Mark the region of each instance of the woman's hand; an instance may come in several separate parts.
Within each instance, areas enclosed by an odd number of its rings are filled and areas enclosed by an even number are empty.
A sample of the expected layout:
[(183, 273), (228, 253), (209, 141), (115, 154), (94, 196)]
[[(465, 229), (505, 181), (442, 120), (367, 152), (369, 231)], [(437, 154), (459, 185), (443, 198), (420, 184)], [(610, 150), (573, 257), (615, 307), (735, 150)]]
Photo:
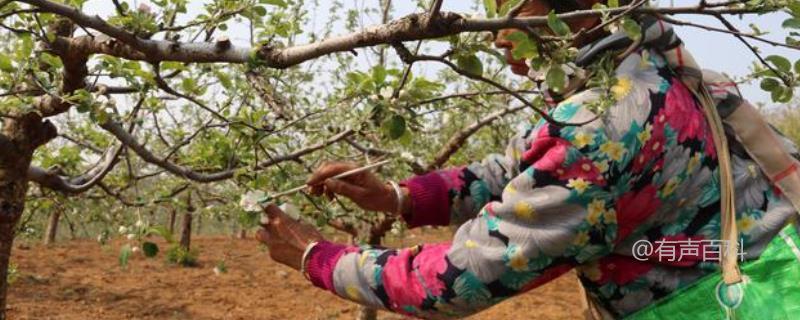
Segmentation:
[(371, 211), (379, 211), (389, 213), (395, 213), (399, 211), (397, 207), (397, 196), (392, 186), (380, 180), (376, 175), (369, 171), (363, 172), (339, 179), (329, 179), (344, 172), (359, 168), (356, 164), (344, 162), (327, 162), (317, 168), (307, 183), (311, 189), (311, 193), (318, 196), (324, 193), (330, 198), (335, 194), (343, 195), (351, 200), (363, 209)]
[(256, 238), (261, 242), (268, 246), (270, 256), (274, 260), (297, 270), (301, 270), (302, 256), (307, 246), (312, 242), (324, 240), (323, 236), (312, 226), (304, 222), (292, 219), (273, 204), (271, 204), (264, 209), (269, 219), (269, 223), (257, 232)]

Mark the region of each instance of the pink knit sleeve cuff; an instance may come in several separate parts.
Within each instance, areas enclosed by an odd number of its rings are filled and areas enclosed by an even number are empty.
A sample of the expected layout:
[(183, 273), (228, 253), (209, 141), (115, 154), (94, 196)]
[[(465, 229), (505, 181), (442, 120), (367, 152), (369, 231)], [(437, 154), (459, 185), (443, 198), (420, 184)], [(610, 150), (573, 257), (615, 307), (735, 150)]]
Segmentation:
[(449, 224), (450, 220), (450, 213), (449, 194), (447, 183), (438, 173), (434, 172), (411, 178), (402, 182), (401, 185), (408, 188), (412, 206), (411, 210), (406, 212), (403, 217), (410, 228), (422, 226), (445, 226)]
[(347, 246), (333, 243), (326, 241), (322, 241), (317, 243), (308, 254), (306, 265), (306, 271), (313, 285), (326, 290), (334, 291), (333, 274), (336, 264), (341, 257), (346, 251)]

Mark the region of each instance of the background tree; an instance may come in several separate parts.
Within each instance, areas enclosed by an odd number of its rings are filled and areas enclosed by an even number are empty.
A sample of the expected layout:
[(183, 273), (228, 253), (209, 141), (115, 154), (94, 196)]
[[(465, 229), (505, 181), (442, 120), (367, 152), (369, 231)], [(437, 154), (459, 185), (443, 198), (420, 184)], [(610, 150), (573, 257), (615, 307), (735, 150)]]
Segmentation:
[[(118, 231), (118, 227), (174, 225), (174, 216), (183, 216), (187, 232), (192, 220), (249, 226), (257, 219), (236, 206), (241, 195), (250, 190), (282, 190), (302, 183), (308, 172), (324, 159), (346, 159), (366, 163), (389, 157), (397, 160), (380, 170), (383, 175), (396, 178), (478, 158), (501, 147), (514, 123), (549, 119), (532, 84), (505, 77), (503, 59), (490, 46), (491, 33), (510, 26), (524, 31), (515, 40), (522, 44), (514, 55), (535, 59), (553, 88), (561, 85), (560, 65), (572, 57), (571, 43), (583, 34), (565, 30), (564, 21), (588, 16), (602, 16), (604, 28), (623, 28), (633, 39), (642, 36), (632, 19), (641, 15), (657, 15), (673, 23), (700, 28), (741, 40), (754, 55), (755, 66), (748, 80), (756, 79), (777, 103), (791, 100), (800, 75), (800, 63), (781, 56), (762, 56), (753, 43), (800, 49), (800, 0), (701, 1), (686, 7), (653, 8), (638, 0), (622, 7), (617, 0), (591, 10), (532, 18), (514, 18), (514, 13), (526, 0), (511, 0), (498, 9), (491, 0), (478, 3), (487, 8), (483, 17), (441, 11), (443, 1), (417, 1), (418, 12), (404, 17), (394, 17), (392, 0), (383, 0), (360, 10), (347, 9), (337, 0), (326, 18), (310, 16), (308, 8), (317, 2), (298, 0), (208, 0), (201, 7), (186, 0), (112, 1), (114, 10), (100, 15), (87, 15), (87, 1), (0, 0), (0, 118), (0, 320), (5, 318), (7, 279), (10, 253), (16, 233), (43, 236), (42, 220), (68, 218), (75, 233), (104, 238)], [(300, 193), (291, 200), (299, 204), (303, 218), (349, 233), (357, 241), (378, 243), (394, 222), (378, 213), (364, 213), (345, 201), (325, 202)], [(728, 17), (782, 11), (789, 36), (783, 41), (769, 40), (760, 30), (738, 31)], [(680, 20), (687, 15), (706, 15), (722, 21), (724, 29)], [(613, 77), (592, 82), (599, 86), (614, 86)], [(334, 24), (342, 24), (347, 34), (331, 35)], [(306, 27), (317, 22), (324, 25), (322, 33)], [(183, 249), (190, 250), (188, 235)], [(439, 72), (416, 72), (423, 68)]]

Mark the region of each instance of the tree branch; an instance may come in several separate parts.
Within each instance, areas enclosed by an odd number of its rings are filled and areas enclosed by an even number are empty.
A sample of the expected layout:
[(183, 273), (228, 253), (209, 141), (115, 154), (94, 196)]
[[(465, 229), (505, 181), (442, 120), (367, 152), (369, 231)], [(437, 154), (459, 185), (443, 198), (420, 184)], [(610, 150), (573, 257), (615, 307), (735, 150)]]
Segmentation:
[(44, 187), (65, 193), (76, 194), (84, 192), (90, 189), (103, 179), (115, 166), (123, 149), (121, 142), (117, 147), (112, 148), (105, 153), (102, 160), (97, 165), (81, 176), (73, 178), (69, 178), (61, 176), (59, 170), (46, 170), (42, 168), (34, 166), (30, 166), (28, 170), (28, 178)]
[(482, 128), (490, 124), (496, 120), (510, 114), (515, 113), (527, 107), (524, 105), (508, 108), (493, 113), (483, 118), (455, 134), (448, 142), (430, 164), (426, 167), (425, 172), (429, 172), (438, 169), (450, 159), (450, 157), (458, 151), (470, 137)]
[(543, 119), (552, 124), (563, 127), (572, 126), (580, 126), (595, 120), (594, 119), (581, 123), (565, 123), (554, 119), (547, 113), (526, 99), (516, 91), (512, 90), (493, 80), (483, 77), (482, 75), (474, 74), (464, 70), (442, 56), (418, 55), (412, 54), (403, 44), (397, 43), (394, 46), (398, 54), (405, 63), (412, 63), (418, 61), (434, 61), (444, 64), (457, 73), (465, 77), (475, 80), (484, 82), (509, 94), (536, 112)]
[(733, 31), (728, 29), (723, 29), (690, 22), (676, 19), (670, 17), (662, 16), (659, 18), (673, 25), (686, 26), (697, 28), (713, 32), (723, 33), (732, 35), (736, 35), (745, 37), (764, 43), (774, 46), (787, 48), (796, 50), (800, 50), (800, 46), (788, 44), (770, 40), (762, 37), (747, 33)]
[[(140, 158), (146, 162), (160, 167), (173, 174), (196, 182), (205, 183), (215, 182), (232, 178), (235, 174), (236, 169), (229, 169), (211, 173), (203, 173), (192, 169), (157, 157), (133, 136), (122, 128), (119, 123), (113, 122), (109, 122), (100, 126), (112, 134), (126, 146), (134, 151)], [(340, 141), (353, 134), (353, 130), (346, 130), (318, 144), (310, 146), (282, 156), (259, 163), (255, 166), (255, 170), (262, 170), (281, 162), (296, 160), (303, 156), (324, 148), (330, 145)]]
[[(465, 32), (497, 31), (503, 29), (513, 28), (524, 30), (529, 27), (542, 26), (547, 25), (547, 17), (532, 17), (481, 19), (465, 18), (455, 13), (441, 12), (431, 25), (426, 24), (432, 13), (422, 13), (412, 14), (385, 24), (371, 27), (359, 32), (330, 38), (313, 43), (285, 48), (276, 48), (267, 44), (255, 49), (233, 46), (228, 42), (195, 42), (185, 43), (161, 40), (143, 39), (119, 27), (110, 24), (97, 16), (90, 16), (73, 7), (45, 0), (18, 0), (37, 7), (42, 11), (52, 13), (66, 17), (83, 27), (95, 29), (109, 36), (112, 40), (107, 37), (93, 41), (84, 47), (91, 53), (102, 53), (134, 60), (159, 61), (247, 63), (256, 62), (272, 68), (287, 68), (331, 53), (348, 52), (358, 48), (416, 40), (432, 39)], [(652, 7), (643, 7), (630, 11), (631, 14), (658, 14), (675, 15), (680, 14), (725, 15), (763, 13), (760, 8), (730, 7), (713, 8), (696, 6), (660, 8)], [(628, 7), (597, 10), (583, 10), (560, 14), (559, 18), (567, 21), (577, 19), (626, 12)]]

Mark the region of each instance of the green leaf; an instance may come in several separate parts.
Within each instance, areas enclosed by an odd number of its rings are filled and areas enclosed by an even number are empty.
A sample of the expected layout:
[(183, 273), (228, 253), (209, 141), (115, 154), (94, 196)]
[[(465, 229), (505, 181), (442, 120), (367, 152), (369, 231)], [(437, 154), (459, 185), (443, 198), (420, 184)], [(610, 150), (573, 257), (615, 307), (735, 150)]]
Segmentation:
[(618, 8), (619, 6), (619, 0), (608, 0), (608, 7), (611, 8)]
[(384, 122), (383, 127), (385, 131), (390, 139), (395, 140), (401, 137), (405, 133), (406, 129), (406, 122), (404, 118), (398, 115), (394, 115), (388, 119)]
[(790, 101), (793, 95), (793, 91), (792, 88), (788, 88), (783, 86), (780, 86), (771, 92), (771, 97), (774, 102), (779, 103), (786, 103)]
[(787, 28), (800, 29), (800, 18), (790, 18), (786, 20), (785, 20), (782, 25), (783, 28)]
[(772, 63), (779, 71), (784, 72), (786, 73), (791, 72), (792, 65), (790, 61), (786, 58), (781, 56), (775, 55), (771, 55), (767, 57), (766, 56), (765, 60)]
[(496, 0), (484, 0), (483, 3), (484, 3), (484, 7), (486, 11), (486, 14), (488, 18), (494, 18), (497, 14), (497, 5)]
[(261, 0), (260, 2), (264, 4), (268, 4), (277, 6), (282, 8), (286, 8), (287, 7), (287, 3), (283, 0)]
[(142, 243), (142, 250), (145, 256), (146, 257), (150, 258), (154, 257), (158, 254), (159, 250), (159, 247), (154, 243), (149, 241), (147, 242)]
[(457, 63), (458, 67), (464, 70), (471, 75), (475, 75), (479, 76), (483, 74), (483, 65), (479, 58), (473, 54), (471, 55), (462, 55), (457, 57)]
[(566, 74), (560, 65), (552, 65), (548, 70), (545, 81), (548, 87), (555, 92), (561, 92), (564, 88), (566, 86), (567, 78)]
[(132, 253), (132, 249), (131, 246), (126, 244), (126, 245), (122, 246), (120, 251), (119, 258), (119, 265), (124, 268), (127, 267), (129, 258)]
[(763, 79), (760, 85), (761, 89), (765, 90), (766, 91), (771, 92), (779, 88), (780, 84), (776, 79), (772, 78), (765, 78), (767, 79)]
[(168, 243), (175, 243), (175, 241), (173, 237), (173, 234), (164, 226), (155, 226), (150, 228), (148, 231), (147, 235), (154, 234), (160, 236), (165, 239)]
[(504, 16), (508, 15), (509, 11), (521, 2), (523, 0), (509, 0), (502, 4), (499, 10), (499, 16)]
[(506, 39), (514, 43), (514, 47), (512, 53), (513, 58), (518, 60), (523, 59), (532, 59), (538, 57), (538, 48), (534, 42), (523, 32), (519, 31), (516, 31), (506, 36)]
[(556, 15), (555, 11), (551, 11), (548, 15), (548, 26), (556, 35), (563, 36), (569, 35), (571, 31), (568, 25)]
[(253, 9), (256, 14), (261, 17), (266, 16), (267, 12), (265, 8), (261, 6), (255, 6)]
[(0, 70), (7, 72), (14, 72), (15, 70), (12, 64), (11, 59), (7, 57), (9, 56), (4, 55), (0, 55)]
[(800, 17), (800, 1), (792, 1), (788, 6), (791, 11), (793, 16), (798, 17)]
[(622, 20), (622, 28), (626, 33), (628, 37), (634, 40), (639, 40), (642, 35), (642, 31), (641, 27), (638, 22), (630, 18), (626, 18)]
[(372, 79), (375, 84), (382, 84), (385, 82), (387, 75), (387, 71), (385, 67), (383, 66), (376, 66), (372, 71)]
[(800, 59), (799, 59), (795, 62), (794, 67), (795, 73), (800, 74)]

